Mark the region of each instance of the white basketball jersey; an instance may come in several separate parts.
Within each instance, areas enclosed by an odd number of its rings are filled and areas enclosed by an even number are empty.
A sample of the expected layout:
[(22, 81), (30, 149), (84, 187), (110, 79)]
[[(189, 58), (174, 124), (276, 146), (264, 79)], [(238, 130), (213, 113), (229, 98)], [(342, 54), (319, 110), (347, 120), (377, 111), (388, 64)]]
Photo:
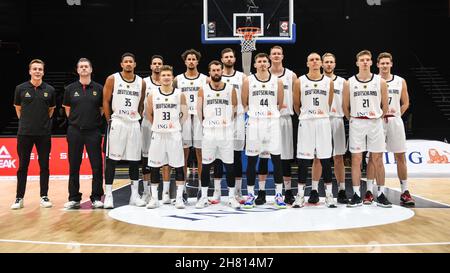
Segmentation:
[(287, 108), (284, 108), (280, 109), (280, 115), (292, 115), (294, 114), (293, 105), (293, 100), (292, 95), (293, 85), (292, 83), (293, 73), (290, 69), (284, 68), (283, 74), (278, 78), (282, 80), (283, 84), (284, 95), (283, 104), (287, 106)]
[(372, 79), (366, 82), (363, 82), (357, 79), (356, 75), (351, 77), (349, 80), (350, 96), (351, 117), (363, 117), (367, 118), (374, 119), (378, 118), (382, 116), (381, 101), (381, 77), (378, 75), (372, 74)]
[(130, 120), (132, 121), (139, 120), (141, 117), (138, 111), (140, 101), (142, 93), (142, 78), (136, 75), (134, 81), (130, 82), (123, 79), (121, 74), (118, 72), (113, 75), (114, 77), (114, 86), (112, 96), (112, 110), (113, 112), (112, 117), (117, 117), (126, 120)]
[(337, 75), (333, 81), (334, 83), (334, 93), (333, 100), (330, 112), (330, 116), (339, 117), (344, 117), (344, 115), (342, 103), (342, 94), (344, 87), (345, 79), (341, 77), (338, 76)]
[(169, 94), (165, 94), (158, 88), (152, 90), (153, 114), (154, 117), (152, 127), (152, 131), (157, 132), (163, 132), (165, 133), (177, 131), (181, 131), (181, 125), (179, 120), (181, 109), (181, 89), (175, 89)]
[(143, 114), (145, 118), (147, 106), (147, 98), (151, 91), (151, 90), (156, 89), (162, 85), (154, 83), (151, 77), (152, 76), (150, 76), (143, 79), (146, 84), (146, 90), (144, 102), (144, 109)]
[(186, 78), (185, 74), (181, 74), (176, 77), (177, 81), (177, 87), (185, 94), (187, 102), (188, 109), (188, 113), (192, 115), (197, 115), (197, 103), (198, 91), (200, 87), (206, 84), (207, 80), (207, 76), (203, 74), (199, 73), (198, 78)]
[(203, 86), (203, 116), (204, 114), (203, 126), (206, 128), (212, 128), (227, 127), (232, 125), (232, 117), (233, 113), (232, 96), (233, 85), (229, 84), (225, 84), (223, 89), (217, 90), (212, 89), (210, 84), (208, 84)]
[(255, 74), (248, 76), (249, 86), (249, 106), (248, 113), (249, 117), (258, 118), (278, 118), (280, 115), (278, 108), (278, 77), (276, 77), (271, 75), (267, 81), (261, 81), (257, 79)]
[(399, 77), (400, 76), (393, 75), (393, 77), (391, 81), (387, 81), (389, 105), (388, 115), (401, 116), (401, 95), (403, 91), (402, 89), (403, 85), (403, 78)]
[(330, 109), (329, 104), (329, 95), (330, 85), (331, 79), (322, 74), (321, 80), (312, 80), (307, 77), (307, 75), (303, 75), (300, 77), (301, 85), (301, 106), (299, 118), (301, 120), (307, 119), (324, 118), (328, 118)]
[(235, 88), (237, 97), (237, 114), (244, 114), (244, 107), (243, 109), (241, 94), (243, 81), (243, 77), (244, 73), (237, 71), (232, 75), (231, 76), (223, 75), (222, 76), (222, 81), (226, 83), (227, 84), (231, 84)]

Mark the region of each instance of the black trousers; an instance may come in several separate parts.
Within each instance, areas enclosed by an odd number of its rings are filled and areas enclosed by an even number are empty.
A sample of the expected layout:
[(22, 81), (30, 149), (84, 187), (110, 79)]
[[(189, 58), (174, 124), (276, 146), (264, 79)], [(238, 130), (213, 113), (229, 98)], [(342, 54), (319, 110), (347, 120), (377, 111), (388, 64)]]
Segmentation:
[(33, 146), (36, 145), (36, 149), (38, 154), (38, 160), (40, 168), (40, 196), (48, 196), (49, 172), (49, 156), (51, 148), (51, 135), (36, 136), (22, 135), (17, 135), (17, 150), (19, 158), (19, 167), (17, 173), (17, 185), (16, 198), (24, 198), (26, 187), (29, 163), (30, 163), (30, 157)]
[(82, 162), (82, 156), (85, 145), (87, 151), (92, 170), (93, 177), (92, 182), (92, 192), (90, 197), (91, 201), (100, 200), (103, 194), (103, 183), (102, 160), (102, 152), (101, 147), (102, 137), (100, 129), (86, 130), (81, 130), (77, 127), (73, 126), (69, 126), (67, 132), (68, 152), (70, 169), (68, 191), (69, 189), (69, 201), (81, 201), (82, 194), (79, 191), (80, 186), (79, 179), (80, 166)]

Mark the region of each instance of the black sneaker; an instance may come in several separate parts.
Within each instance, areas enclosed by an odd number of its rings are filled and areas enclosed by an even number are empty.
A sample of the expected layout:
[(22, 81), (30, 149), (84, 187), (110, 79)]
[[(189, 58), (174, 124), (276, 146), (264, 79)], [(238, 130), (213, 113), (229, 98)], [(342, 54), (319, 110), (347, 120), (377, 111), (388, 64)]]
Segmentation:
[(348, 199), (346, 195), (346, 191), (344, 190), (339, 190), (337, 200), (338, 203), (343, 204), (348, 204)]
[(291, 205), (295, 202), (295, 198), (292, 193), (292, 190), (287, 190), (286, 189), (285, 194), (284, 202)]
[(347, 207), (353, 207), (362, 206), (362, 200), (360, 196), (358, 196), (355, 192), (354, 194), (349, 202), (348, 201)]
[(380, 193), (382, 194), (379, 196), (378, 195), (377, 202), (377, 206), (383, 207), (386, 208), (390, 208), (392, 207), (392, 203), (385, 197), (384, 193)]
[(308, 199), (308, 203), (310, 203), (315, 204), (319, 202), (319, 195), (317, 190), (312, 190), (310, 194), (310, 197)]
[(258, 191), (258, 195), (255, 201), (255, 204), (258, 205), (262, 205), (266, 203), (266, 191), (260, 190)]

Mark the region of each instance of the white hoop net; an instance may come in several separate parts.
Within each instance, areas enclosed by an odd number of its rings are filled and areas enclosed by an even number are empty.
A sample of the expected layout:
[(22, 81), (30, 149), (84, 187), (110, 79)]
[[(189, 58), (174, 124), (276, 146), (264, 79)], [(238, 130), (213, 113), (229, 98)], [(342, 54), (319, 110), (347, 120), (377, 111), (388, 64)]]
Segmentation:
[(252, 52), (256, 50), (256, 35), (261, 33), (259, 28), (251, 27), (244, 27), (238, 29), (238, 33), (240, 37), (241, 43), (242, 62), (243, 66), (243, 71), (246, 75), (250, 75), (251, 69), (250, 70), (252, 59)]

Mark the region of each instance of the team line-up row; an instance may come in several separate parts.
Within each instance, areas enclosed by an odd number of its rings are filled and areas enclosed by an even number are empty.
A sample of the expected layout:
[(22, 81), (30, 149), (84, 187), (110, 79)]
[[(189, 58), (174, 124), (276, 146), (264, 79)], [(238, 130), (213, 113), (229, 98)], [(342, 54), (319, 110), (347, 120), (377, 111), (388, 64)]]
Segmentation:
[[(371, 51), (363, 50), (356, 55), (357, 74), (347, 80), (335, 75), (336, 57), (330, 53), (323, 54), (311, 53), (307, 58), (308, 73), (299, 77), (293, 72), (283, 66), (283, 48), (274, 45), (269, 54), (259, 52), (254, 58), (255, 73), (248, 76), (234, 69), (236, 60), (234, 50), (227, 48), (221, 51), (221, 61), (211, 61), (208, 66), (209, 77), (199, 73), (197, 68), (201, 55), (194, 49), (187, 50), (181, 55), (186, 67), (186, 72), (175, 77), (171, 66), (165, 65), (162, 56), (154, 55), (150, 62), (151, 75), (143, 79), (134, 73), (136, 63), (134, 54), (126, 53), (121, 56), (122, 71), (109, 76), (103, 86), (91, 81), (92, 66), (89, 60), (81, 58), (76, 66), (81, 79), (65, 88), (64, 104), (69, 121), (68, 134), (70, 172), (69, 185), (69, 201), (64, 206), (69, 209), (79, 208), (81, 197), (79, 190), (79, 168), (83, 147), (86, 146), (93, 170), (93, 189), (91, 197), (93, 207), (114, 208), (112, 186), (118, 161), (128, 159), (131, 183), (130, 205), (143, 206), (153, 210), (163, 204), (174, 204), (176, 208), (185, 208), (187, 201), (185, 190), (185, 177), (190, 146), (195, 149), (201, 186), (196, 207), (200, 208), (219, 203), (221, 198), (221, 180), (225, 166), (227, 186), (229, 190), (228, 203), (231, 207), (249, 209), (266, 202), (265, 181), (267, 174), (267, 159), (271, 158), (274, 168), (275, 193), (274, 205), (280, 209), (288, 207), (301, 208), (305, 203), (305, 186), (309, 167), (313, 158), (312, 187), (308, 203), (319, 203), (318, 184), (322, 175), (325, 185), (325, 205), (336, 208), (338, 202), (353, 207), (374, 202), (373, 185), (375, 180), (378, 187), (377, 206), (392, 207), (384, 192), (384, 166), (380, 155), (387, 150), (395, 154), (402, 191), (400, 203), (413, 206), (414, 202), (408, 190), (405, 156), (406, 139), (401, 115), (407, 110), (409, 103), (405, 79), (390, 73), (393, 63), (391, 53), (382, 53), (377, 57), (378, 74), (371, 73), (372, 57)], [(349, 149), (352, 154), (352, 171), (353, 195), (348, 200), (345, 190), (345, 174), (343, 156), (347, 150), (343, 117), (349, 120)], [(103, 194), (103, 178), (98, 125), (102, 110), (108, 122), (108, 133), (106, 138), (105, 191), (104, 203), (99, 200)], [(295, 197), (291, 188), (291, 162), (294, 157), (293, 116), (298, 117), (297, 150), (296, 158), (299, 164), (298, 191)], [(367, 172), (367, 190), (362, 199), (360, 191), (362, 151), (371, 152)], [(242, 197), (242, 150), (247, 155), (247, 196)], [(172, 202), (169, 195), (170, 167), (174, 169), (177, 188), (176, 199)], [(16, 108), (19, 118), (19, 141), (22, 109), (18, 109), (26, 96), (16, 88)], [(339, 189), (336, 203), (332, 193), (331, 156)], [(18, 193), (12, 209), (23, 207), (24, 186), (20, 193), (19, 165), (18, 178)], [(144, 195), (139, 195), (139, 163), (143, 159)], [(41, 87), (42, 78), (34, 84), (33, 66), (41, 66), (43, 76), (43, 63), (30, 63), (31, 84)], [(214, 166), (214, 194), (209, 200), (210, 171)], [(259, 190), (255, 197), (256, 167), (260, 157)], [(51, 206), (51, 202), (42, 190), (41, 175), (41, 206)], [(158, 188), (163, 168), (162, 201), (158, 200)]]

